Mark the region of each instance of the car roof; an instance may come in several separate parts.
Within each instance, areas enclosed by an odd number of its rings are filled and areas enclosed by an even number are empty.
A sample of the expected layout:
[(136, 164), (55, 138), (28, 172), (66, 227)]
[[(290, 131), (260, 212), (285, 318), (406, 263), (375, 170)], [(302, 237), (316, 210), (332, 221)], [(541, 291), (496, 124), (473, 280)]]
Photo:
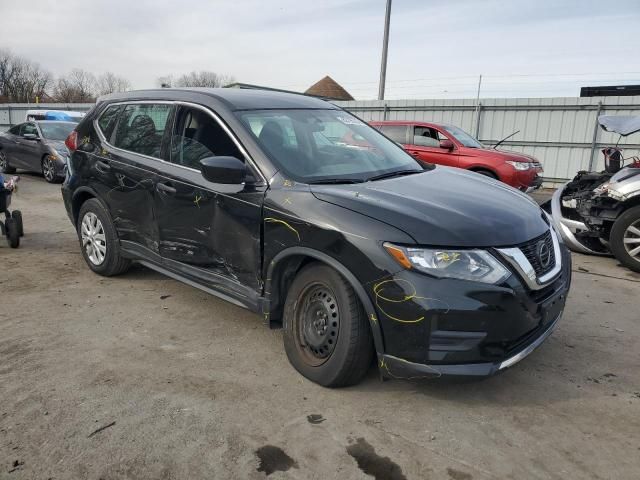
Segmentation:
[[(63, 120), (34, 120), (31, 122), (34, 122), (38, 124), (62, 124), (77, 125), (77, 123)], [(29, 123), (29, 121), (28, 121), (24, 123)]]
[(225, 88), (161, 88), (163, 89), (141, 90), (110, 94), (99, 98), (99, 102), (106, 101), (111, 102), (133, 100), (186, 100), (191, 94), (195, 100), (203, 95), (211, 97), (223, 103), (231, 110), (291, 109), (338, 109), (338, 107), (324, 100), (302, 94), (289, 93), (255, 89)]
[(396, 121), (372, 121), (368, 123), (375, 125), (389, 125), (402, 126), (406, 125), (417, 126), (438, 127), (443, 128), (449, 126), (453, 126), (449, 124), (435, 122), (417, 121), (403, 121), (400, 120)]

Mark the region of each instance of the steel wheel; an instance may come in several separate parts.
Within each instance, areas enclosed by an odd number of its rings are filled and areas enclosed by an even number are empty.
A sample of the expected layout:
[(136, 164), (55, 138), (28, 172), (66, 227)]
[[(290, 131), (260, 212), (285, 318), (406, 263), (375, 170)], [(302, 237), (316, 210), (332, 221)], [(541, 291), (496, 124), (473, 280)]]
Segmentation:
[(294, 322), (297, 348), (308, 365), (317, 366), (327, 361), (335, 349), (338, 337), (340, 325), (340, 312), (334, 295), (326, 285), (320, 283), (316, 283), (307, 287), (299, 297), (300, 306), (296, 310)]
[(50, 156), (46, 156), (42, 162), (42, 171), (45, 178), (48, 182), (52, 183), (55, 179), (56, 175), (54, 163)]
[(104, 261), (107, 249), (106, 237), (102, 223), (96, 215), (91, 212), (87, 212), (83, 218), (81, 226), (81, 234), (82, 244), (85, 249), (87, 256), (92, 263), (97, 266), (101, 265)]
[(624, 233), (623, 238), (623, 242), (625, 249), (629, 255), (635, 259), (640, 260), (640, 220), (637, 221), (628, 226)]

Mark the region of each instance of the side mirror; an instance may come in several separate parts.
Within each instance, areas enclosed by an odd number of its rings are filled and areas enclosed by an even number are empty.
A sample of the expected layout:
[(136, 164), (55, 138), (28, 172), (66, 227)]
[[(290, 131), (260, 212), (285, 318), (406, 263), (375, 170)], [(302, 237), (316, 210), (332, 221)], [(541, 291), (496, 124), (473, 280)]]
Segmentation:
[(448, 139), (443, 139), (445, 140), (441, 140), (439, 145), (441, 149), (452, 150), (454, 149), (454, 145), (452, 141)]
[(244, 183), (247, 175), (247, 168), (245, 162), (237, 158), (229, 156), (218, 156), (214, 157), (210, 157), (200, 160), (201, 173), (205, 179), (213, 183), (233, 185), (240, 185)]
[(35, 134), (25, 133), (27, 134), (23, 134), (23, 138), (27, 139), (28, 140), (39, 140), (39, 137)]

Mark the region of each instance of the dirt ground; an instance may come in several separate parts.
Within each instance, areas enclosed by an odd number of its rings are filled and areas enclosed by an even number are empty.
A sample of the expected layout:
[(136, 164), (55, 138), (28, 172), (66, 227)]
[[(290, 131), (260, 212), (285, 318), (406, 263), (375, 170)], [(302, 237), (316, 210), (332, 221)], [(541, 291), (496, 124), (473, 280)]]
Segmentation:
[(573, 286), (561, 324), (548, 341), (531, 356), (503, 374), (481, 381), (380, 382), (373, 366), (362, 385), (331, 391), (307, 381), (290, 367), (283, 350), (281, 332), (267, 330), (256, 315), (146, 269), (137, 267), (121, 277), (106, 279), (91, 273), (81, 258), (75, 233), (64, 211), (59, 188), (36, 176), (23, 175), (20, 192), (14, 198), (14, 207), (23, 210), (26, 234), (19, 250), (10, 250), (2, 238), (0, 253), (0, 479), (221, 479), (225, 478), (376, 479), (631, 479), (640, 478), (640, 276), (618, 266), (616, 260), (575, 255)]

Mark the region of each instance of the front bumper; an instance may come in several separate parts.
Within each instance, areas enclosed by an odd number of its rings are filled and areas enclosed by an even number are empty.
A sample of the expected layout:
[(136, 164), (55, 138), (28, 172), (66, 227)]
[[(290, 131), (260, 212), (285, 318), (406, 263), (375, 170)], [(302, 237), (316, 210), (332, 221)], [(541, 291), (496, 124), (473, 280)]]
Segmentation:
[(562, 213), (562, 197), (567, 183), (556, 190), (553, 195), (551, 201), (551, 217), (555, 227), (571, 250), (580, 253), (595, 255), (608, 255), (605, 253), (596, 251), (586, 246), (578, 240), (575, 233), (589, 230), (585, 223), (576, 220), (565, 218)]
[(378, 352), (379, 369), (383, 377), (410, 379), (437, 377), (445, 375), (486, 376), (500, 372), (522, 360), (546, 340), (558, 323), (563, 311), (571, 281), (571, 253), (562, 245), (562, 268), (556, 278), (539, 290), (530, 290), (515, 271), (503, 285), (497, 286), (452, 279), (437, 279), (411, 271), (404, 271), (374, 284), (372, 292), (385, 344), (384, 352)]

